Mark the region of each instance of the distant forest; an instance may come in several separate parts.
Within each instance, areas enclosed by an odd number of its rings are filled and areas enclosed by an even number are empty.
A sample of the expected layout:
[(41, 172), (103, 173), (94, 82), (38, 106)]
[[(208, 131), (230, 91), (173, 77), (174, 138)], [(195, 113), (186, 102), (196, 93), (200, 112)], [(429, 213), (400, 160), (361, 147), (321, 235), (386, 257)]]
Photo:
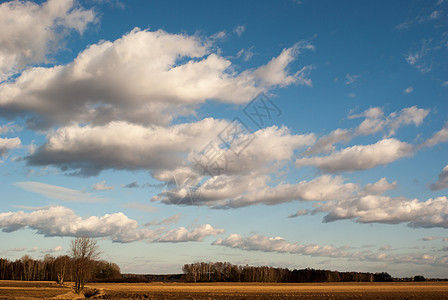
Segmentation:
[[(199, 282), (264, 282), (287, 283), (334, 282), (384, 282), (401, 280), (410, 281), (425, 281), (424, 277), (420, 275), (411, 278), (395, 279), (386, 272), (378, 273), (344, 272), (325, 270), (318, 270), (309, 268), (303, 269), (296, 269), (278, 268), (266, 266), (240, 266), (225, 262), (199, 262), (183, 265), (183, 274), (158, 275), (142, 274), (121, 274), (120, 269), (117, 264), (101, 260), (94, 262), (88, 277), (87, 281), (118, 282), (141, 282), (164, 281)], [(43, 259), (37, 260), (26, 255), (14, 261), (0, 258), (0, 280), (55, 281), (61, 283), (68, 281), (73, 281), (73, 259), (67, 255), (55, 257), (48, 255)]]
[[(61, 284), (66, 281), (74, 281), (74, 267), (75, 263), (74, 259), (66, 255), (55, 257), (47, 255), (41, 260), (32, 259), (27, 254), (20, 259), (13, 261), (6, 259), (0, 258), (0, 280), (14, 280), (37, 281), (55, 281)], [(91, 281), (95, 281), (103, 279), (118, 279), (123, 277), (117, 264), (101, 260), (99, 260), (94, 262), (93, 266), (90, 271), (87, 279)]]
[(186, 281), (193, 282), (265, 282), (288, 283), (330, 282), (384, 282), (393, 281), (392, 276), (385, 272), (379, 273), (344, 272), (325, 270), (317, 270), (309, 268), (297, 270), (298, 269), (277, 268), (266, 266), (240, 266), (225, 262), (218, 262), (212, 263), (199, 262), (191, 264), (184, 264), (183, 271), (186, 277)]

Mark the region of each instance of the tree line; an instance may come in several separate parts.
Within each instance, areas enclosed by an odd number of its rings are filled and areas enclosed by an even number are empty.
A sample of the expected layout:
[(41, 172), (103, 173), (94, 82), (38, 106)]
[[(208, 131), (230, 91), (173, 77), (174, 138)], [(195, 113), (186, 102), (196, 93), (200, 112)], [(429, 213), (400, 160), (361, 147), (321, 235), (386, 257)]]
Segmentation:
[(89, 280), (98, 280), (122, 278), (119, 266), (114, 263), (98, 259), (99, 253), (96, 240), (86, 237), (78, 237), (73, 240), (69, 251), (69, 255), (63, 255), (56, 257), (47, 254), (43, 259), (34, 259), (27, 255), (25, 255), (21, 258), (14, 261), (2, 258), (0, 258), (0, 280), (50, 281), (55, 281), (62, 285), (66, 281), (74, 282), (75, 292), (79, 293), (83, 290), (85, 283)]
[(186, 264), (182, 267), (186, 281), (193, 282), (265, 282), (288, 283), (325, 282), (384, 282), (393, 280), (392, 276), (385, 272), (380, 273), (344, 272), (325, 270), (318, 270), (309, 268), (303, 269), (295, 269), (291, 270), (287, 268), (278, 268), (266, 266), (242, 266), (236, 265), (226, 262), (198, 262), (190, 264)]
[[(0, 280), (14, 280), (37, 281), (55, 281), (61, 284), (67, 281), (74, 281), (76, 263), (72, 258), (66, 255), (55, 257), (47, 255), (42, 259), (34, 259), (25, 254), (22, 258), (12, 261), (4, 258), (0, 258)], [(114, 263), (103, 260), (99, 260), (94, 263), (93, 272), (89, 273), (88, 280), (116, 278), (121, 278), (120, 268)]]

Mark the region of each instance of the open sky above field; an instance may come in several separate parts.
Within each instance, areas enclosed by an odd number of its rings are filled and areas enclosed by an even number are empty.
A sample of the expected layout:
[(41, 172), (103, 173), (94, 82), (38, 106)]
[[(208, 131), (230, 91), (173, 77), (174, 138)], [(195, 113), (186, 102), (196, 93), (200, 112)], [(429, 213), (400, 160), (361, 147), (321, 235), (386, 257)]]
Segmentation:
[(307, 267), (345, 271), (385, 271), (394, 276), (448, 277), (448, 1), (313, 1), (309, 0), (257, 1), (91, 1), (52, 0), (46, 1), (0, 1), (0, 257), (15, 259), (27, 254), (36, 257), (65, 254), (73, 236), (87, 235), (98, 238), (105, 259), (118, 263), (124, 273), (179, 273), (183, 264), (198, 261), (228, 261), (232, 263), (303, 268)]

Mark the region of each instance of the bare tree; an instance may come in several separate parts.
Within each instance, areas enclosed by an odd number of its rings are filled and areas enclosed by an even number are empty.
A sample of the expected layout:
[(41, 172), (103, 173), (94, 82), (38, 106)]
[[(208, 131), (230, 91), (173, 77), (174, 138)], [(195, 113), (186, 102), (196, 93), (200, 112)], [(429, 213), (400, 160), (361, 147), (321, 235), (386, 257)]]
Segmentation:
[(97, 242), (95, 239), (88, 237), (76, 237), (71, 243), (70, 254), (73, 260), (73, 277), (75, 284), (75, 292), (79, 294), (83, 289), (86, 282), (89, 276), (92, 273), (95, 260), (98, 258), (99, 254)]
[(64, 256), (60, 256), (55, 259), (54, 264), (54, 268), (56, 272), (58, 285), (59, 284), (61, 285), (63, 284), (66, 277), (67, 270), (69, 269), (69, 266), (71, 262), (69, 257), (65, 255)]

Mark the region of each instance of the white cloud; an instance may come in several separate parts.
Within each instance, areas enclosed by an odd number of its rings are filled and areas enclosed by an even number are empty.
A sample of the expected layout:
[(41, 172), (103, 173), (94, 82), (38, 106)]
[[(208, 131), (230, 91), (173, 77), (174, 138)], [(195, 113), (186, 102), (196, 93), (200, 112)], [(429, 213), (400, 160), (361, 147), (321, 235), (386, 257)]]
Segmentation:
[(237, 35), (238, 37), (242, 37), (240, 36), (244, 33), (245, 29), (245, 26), (243, 25), (238, 25), (234, 30), (234, 31)]
[(352, 131), (345, 129), (336, 129), (329, 134), (318, 139), (318, 141), (311, 147), (301, 154), (305, 156), (315, 154), (324, 153), (328, 153), (332, 152), (336, 149), (334, 145), (343, 141), (347, 142), (351, 140), (353, 136)]
[(397, 181), (395, 181), (391, 183), (390, 184), (384, 176), (383, 178), (382, 178), (378, 181), (374, 183), (370, 183), (365, 185), (363, 189), (363, 190), (366, 194), (373, 195), (380, 195), (386, 192), (387, 191), (394, 189), (397, 187)]
[(327, 245), (308, 244), (290, 243), (281, 237), (268, 237), (261, 235), (256, 235), (244, 237), (238, 234), (230, 234), (226, 239), (218, 238), (212, 245), (223, 246), (248, 251), (258, 251), (267, 252), (286, 253), (319, 257), (346, 258), (350, 260), (381, 262), (398, 263), (430, 264), (437, 265), (437, 264), (448, 265), (448, 261), (442, 257), (437, 257), (426, 254), (387, 254), (382, 251), (378, 252), (368, 251), (348, 251), (346, 247), (341, 247), (337, 248), (333, 246)]
[(345, 219), (352, 219), (359, 223), (379, 223), (392, 224), (407, 223), (408, 227), (420, 228), (430, 228), (435, 227), (448, 228), (448, 199), (445, 197), (440, 197), (423, 201), (416, 199), (409, 199), (402, 197), (392, 197), (377, 195), (367, 195), (349, 199), (330, 201), (326, 203), (316, 203), (316, 209), (311, 213), (322, 212), (329, 212), (324, 218), (325, 223)]
[(112, 121), (126, 121), (131, 123), (167, 125), (177, 116), (192, 113), (195, 107), (209, 100), (238, 104), (246, 103), (253, 99), (259, 92), (274, 86), (285, 86), (295, 83), (309, 84), (311, 80), (306, 77), (307, 66), (291, 75), (285, 70), (303, 48), (312, 48), (310, 44), (299, 43), (291, 48), (285, 49), (277, 58), (273, 58), (268, 64), (257, 69), (236, 73), (230, 61), (216, 53), (212, 53), (210, 42), (199, 37), (180, 34), (172, 34), (159, 30), (155, 32), (137, 29), (112, 42), (104, 41), (90, 46), (79, 54), (72, 63), (46, 68), (31, 68), (26, 70), (12, 82), (6, 82), (0, 85), (0, 111), (2, 115), (10, 117), (25, 114), (28, 118), (28, 127), (47, 128), (55, 124), (71, 124), (75, 122), (82, 123), (105, 124)]
[(197, 227), (191, 231), (189, 231), (185, 227), (181, 227), (176, 229), (172, 229), (159, 238), (154, 241), (161, 242), (168, 242), (175, 243), (179, 242), (196, 241), (202, 241), (206, 237), (212, 235), (216, 235), (224, 233), (224, 229), (217, 229), (212, 226), (208, 224), (206, 224)]
[(217, 229), (208, 224), (198, 226), (189, 231), (182, 227), (177, 229), (169, 230), (165, 228), (160, 228), (152, 230), (139, 228), (138, 223), (134, 220), (130, 219), (122, 213), (106, 214), (100, 217), (94, 216), (83, 218), (75, 214), (73, 210), (61, 206), (57, 206), (46, 209), (35, 211), (28, 213), (22, 211), (12, 212), (0, 213), (0, 227), (5, 232), (12, 232), (20, 229), (27, 228), (35, 230), (37, 234), (41, 234), (47, 237), (60, 236), (66, 236), (70, 237), (79, 236), (89, 236), (94, 238), (101, 237), (108, 238), (115, 242), (123, 243), (144, 240), (151, 242), (177, 242), (202, 241), (205, 237), (222, 233), (223, 229)]
[(98, 197), (90, 193), (63, 187), (47, 184), (39, 182), (34, 182), (30, 181), (28, 182), (19, 182), (15, 183), (15, 185), (25, 190), (42, 195), (48, 198), (62, 201), (73, 202), (102, 202), (108, 199)]
[(88, 24), (96, 21), (96, 17), (93, 10), (86, 10), (82, 8), (75, 8), (75, 1), (71, 0), (50, 0), (39, 5), (29, 1), (11, 1), (0, 4), (0, 43), (0, 82), (7, 79), (8, 77), (21, 70), (28, 64), (36, 64), (48, 61), (47, 55), (62, 47), (64, 37), (68, 35), (71, 29), (83, 33)]
[(294, 61), (303, 49), (308, 50), (315, 50), (314, 46), (307, 42), (300, 42), (289, 48), (283, 49), (282, 53), (278, 57), (272, 58), (270, 62), (264, 66), (259, 67), (254, 73), (257, 78), (261, 80), (263, 86), (278, 86), (283, 87), (292, 84), (298, 83), (304, 85), (311, 86), (312, 82), (310, 78), (307, 77), (308, 73), (312, 68), (311, 66), (305, 66), (294, 74), (290, 74), (285, 70), (291, 62)]
[(414, 88), (410, 86), (411, 87), (407, 87), (404, 91), (404, 93), (409, 94), (413, 92)]
[(361, 124), (355, 129), (339, 129), (334, 130), (327, 135), (323, 136), (311, 147), (300, 155), (304, 156), (323, 153), (330, 153), (336, 150), (335, 144), (342, 142), (348, 142), (357, 136), (364, 135), (370, 135), (387, 129), (390, 131), (386, 136), (394, 135), (399, 128), (404, 125), (414, 124), (416, 126), (420, 126), (423, 122), (424, 118), (429, 114), (429, 109), (421, 109), (415, 106), (405, 108), (398, 112), (392, 112), (386, 117), (384, 117), (384, 113), (382, 109), (378, 107), (373, 107), (359, 114), (349, 116), (348, 119), (361, 118), (365, 118)]
[(448, 121), (441, 130), (437, 132), (430, 138), (420, 145), (420, 147), (432, 147), (438, 144), (448, 142)]
[(125, 169), (129, 170), (148, 169), (170, 169), (183, 164), (183, 154), (204, 147), (210, 141), (216, 140), (219, 132), (224, 129), (228, 122), (209, 118), (193, 123), (187, 123), (175, 125), (167, 128), (158, 126), (146, 127), (125, 122), (113, 122), (103, 126), (83, 126), (75, 125), (61, 128), (47, 137), (48, 141), (27, 158), (30, 165), (54, 165), (64, 169), (78, 170), (80, 175), (95, 175), (105, 169)]
[(423, 109), (416, 106), (404, 108), (398, 112), (392, 112), (386, 117), (384, 117), (384, 113), (382, 109), (378, 107), (373, 107), (358, 115), (349, 116), (350, 119), (361, 117), (365, 117), (365, 119), (356, 129), (356, 134), (361, 135), (367, 135), (376, 133), (385, 129), (389, 129), (389, 133), (387, 136), (394, 135), (401, 126), (413, 124), (416, 126), (420, 126), (429, 113), (429, 109)]
[(448, 188), (448, 165), (444, 167), (442, 171), (438, 176), (438, 180), (437, 182), (430, 185), (431, 190), (433, 190), (434, 191), (443, 189)]
[(20, 138), (16, 137), (14, 138), (0, 138), (0, 157), (6, 157), (7, 153), (11, 150), (20, 147), (21, 143), (21, 142)]
[[(302, 201), (323, 201), (350, 197), (357, 189), (357, 185), (350, 183), (345, 183), (342, 177), (334, 177), (326, 175), (319, 177), (309, 181), (304, 181), (293, 184), (282, 183), (275, 186), (268, 185), (269, 177), (260, 175), (255, 173), (251, 173), (245, 176), (233, 176), (221, 175), (216, 177), (210, 178), (200, 185), (200, 193), (193, 203), (186, 201), (181, 204), (188, 205), (204, 205), (216, 208), (235, 208), (259, 204), (270, 205), (274, 205), (297, 200)], [(153, 197), (152, 201), (161, 201), (167, 204), (178, 203), (178, 199), (182, 199), (186, 197), (188, 193), (188, 187), (183, 187), (171, 190)]]
[[(178, 124), (167, 128), (155, 126), (148, 127), (122, 122), (114, 122), (104, 126), (72, 126), (59, 129), (47, 137), (48, 141), (27, 158), (29, 165), (54, 165), (64, 170), (71, 170), (80, 175), (95, 175), (105, 169), (150, 170), (158, 180), (168, 181), (182, 168), (186, 168), (186, 172), (191, 174), (202, 173), (202, 169), (198, 165), (194, 166), (197, 155), (207, 144), (212, 143), (218, 145), (222, 143), (218, 136), (230, 123), (226, 121), (209, 118), (193, 123)], [(291, 159), (295, 151), (314, 142), (314, 135), (292, 135), (287, 128), (272, 126), (257, 131), (252, 135), (248, 133), (237, 137), (243, 141), (254, 138), (239, 156), (234, 155), (233, 149), (222, 150), (230, 160), (226, 172), (231, 173), (268, 172), (267, 167), (282, 163)]]
[(353, 171), (369, 169), (381, 165), (387, 164), (395, 161), (401, 158), (411, 156), (413, 153), (413, 148), (411, 144), (394, 139), (383, 139), (374, 144), (368, 145), (357, 145), (343, 149), (326, 156), (302, 158), (296, 160), (296, 167), (310, 166), (314, 166), (326, 172), (334, 173), (344, 171)]
[(110, 190), (114, 189), (114, 186), (107, 186), (106, 181), (104, 180), (102, 181), (101, 181), (92, 185), (92, 189), (95, 190), (100, 190), (98, 191), (106, 190)]

